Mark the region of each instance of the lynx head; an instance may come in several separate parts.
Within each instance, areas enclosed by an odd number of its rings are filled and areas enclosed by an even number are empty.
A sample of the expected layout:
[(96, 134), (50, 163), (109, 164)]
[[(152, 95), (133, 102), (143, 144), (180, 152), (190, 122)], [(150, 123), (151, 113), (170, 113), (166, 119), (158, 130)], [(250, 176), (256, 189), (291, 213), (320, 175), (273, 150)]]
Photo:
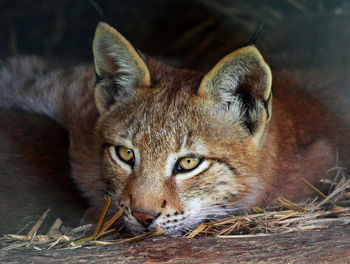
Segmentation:
[(100, 115), (96, 133), (101, 150), (102, 173), (110, 194), (119, 207), (125, 206), (124, 220), (130, 229), (136, 231), (151, 229), (158, 225), (171, 234), (185, 231), (202, 220), (223, 216), (247, 209), (254, 203), (259, 192), (255, 184), (259, 179), (259, 153), (271, 113), (271, 71), (255, 46), (248, 46), (237, 50), (225, 57), (206, 75), (199, 73), (170, 67), (138, 53), (124, 37), (113, 28), (105, 23), (100, 23), (97, 28), (93, 48), (97, 81), (95, 89), (95, 99)]

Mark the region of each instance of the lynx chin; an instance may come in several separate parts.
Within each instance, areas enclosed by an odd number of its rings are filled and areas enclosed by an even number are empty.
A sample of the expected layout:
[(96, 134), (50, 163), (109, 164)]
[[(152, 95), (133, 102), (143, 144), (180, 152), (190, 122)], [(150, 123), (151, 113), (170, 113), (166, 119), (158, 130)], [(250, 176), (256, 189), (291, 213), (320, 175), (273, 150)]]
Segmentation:
[(245, 212), (255, 206), (271, 206), (279, 195), (296, 202), (312, 196), (312, 192), (299, 180), (302, 176), (319, 188), (319, 179), (329, 176), (326, 171), (335, 166), (337, 155), (345, 166), (349, 166), (350, 157), (349, 130), (323, 106), (303, 91), (301, 84), (277, 72), (272, 73), (256, 46), (246, 46), (234, 51), (223, 58), (208, 72), (203, 73), (172, 67), (139, 52), (117, 31), (108, 24), (101, 22), (97, 27), (93, 44), (94, 66), (86, 65), (64, 68), (37, 57), (12, 58), (2, 63), (0, 71), (0, 106), (7, 109), (17, 108), (46, 115), (60, 124), (68, 131), (70, 139), (69, 151), (73, 178), (82, 192), (89, 199), (92, 210), (98, 211), (102, 208), (105, 194), (110, 196), (114, 204), (114, 210), (125, 206), (124, 220), (128, 228), (136, 233), (154, 229), (157, 224), (170, 234), (182, 233), (202, 221)]

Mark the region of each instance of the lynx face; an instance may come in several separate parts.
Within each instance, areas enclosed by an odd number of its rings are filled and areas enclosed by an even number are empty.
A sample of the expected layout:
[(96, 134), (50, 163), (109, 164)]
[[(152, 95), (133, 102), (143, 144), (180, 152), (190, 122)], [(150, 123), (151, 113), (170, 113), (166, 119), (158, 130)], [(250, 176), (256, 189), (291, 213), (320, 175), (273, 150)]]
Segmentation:
[(258, 52), (254, 47), (243, 48), (227, 56), (221, 61), (206, 75), (172, 68), (150, 59), (144, 60), (118, 32), (106, 24), (99, 23), (94, 41), (94, 49), (96, 73), (101, 80), (97, 84), (95, 90), (96, 103), (101, 115), (97, 128), (96, 135), (100, 143), (103, 174), (108, 184), (108, 191), (118, 206), (126, 208), (124, 218), (127, 225), (133, 231), (152, 230), (157, 224), (170, 234), (179, 233), (206, 219), (221, 217), (246, 209), (254, 202), (259, 192), (255, 183), (259, 180), (258, 167), (259, 159), (257, 155), (271, 111), (271, 77), (269, 69)]

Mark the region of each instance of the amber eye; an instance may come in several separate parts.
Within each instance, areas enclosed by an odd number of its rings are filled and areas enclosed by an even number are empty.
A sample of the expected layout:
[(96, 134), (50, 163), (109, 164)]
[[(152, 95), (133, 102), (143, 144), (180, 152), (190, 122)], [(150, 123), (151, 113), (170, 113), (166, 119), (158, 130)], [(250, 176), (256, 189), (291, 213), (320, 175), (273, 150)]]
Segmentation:
[(192, 157), (188, 156), (190, 157), (184, 157), (179, 160), (176, 170), (178, 171), (176, 172), (184, 172), (189, 171), (194, 169), (201, 163), (202, 159), (198, 157)]
[(127, 163), (133, 163), (134, 158), (134, 154), (133, 150), (122, 146), (118, 146), (120, 147), (116, 147), (116, 152), (119, 158), (123, 161)]

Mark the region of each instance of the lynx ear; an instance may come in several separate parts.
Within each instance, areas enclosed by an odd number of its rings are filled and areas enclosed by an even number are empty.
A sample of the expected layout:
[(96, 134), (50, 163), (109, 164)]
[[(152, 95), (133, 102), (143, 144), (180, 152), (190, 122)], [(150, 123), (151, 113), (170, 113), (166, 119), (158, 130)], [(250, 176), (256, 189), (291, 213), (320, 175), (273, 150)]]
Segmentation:
[(95, 90), (95, 99), (97, 107), (100, 113), (104, 112), (110, 105), (114, 103), (117, 97), (128, 95), (132, 93), (137, 87), (144, 86), (150, 86), (150, 74), (146, 64), (132, 45), (115, 29), (104, 22), (100, 22), (97, 27), (93, 43), (93, 51), (96, 75), (97, 75), (97, 84)]
[(259, 143), (271, 114), (272, 102), (272, 95), (271, 91), (272, 77), (270, 69), (257, 49), (253, 46), (248, 46), (239, 49), (226, 56), (220, 61), (216, 65), (209, 73), (205, 75), (200, 85), (198, 92), (200, 96), (205, 97), (227, 106), (228, 111), (232, 111), (246, 127), (253, 136), (256, 144)]

